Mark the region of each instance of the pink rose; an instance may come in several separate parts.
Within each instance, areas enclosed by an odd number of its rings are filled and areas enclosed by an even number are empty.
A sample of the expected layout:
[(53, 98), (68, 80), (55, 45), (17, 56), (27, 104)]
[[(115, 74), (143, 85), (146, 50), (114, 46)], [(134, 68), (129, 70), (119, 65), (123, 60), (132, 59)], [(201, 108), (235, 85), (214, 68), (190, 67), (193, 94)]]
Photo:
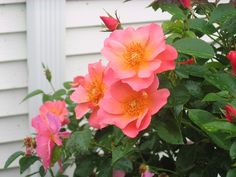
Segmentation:
[(111, 35), (106, 39), (104, 43), (104, 47), (101, 52), (105, 58), (109, 61), (108, 65), (122, 82), (130, 85), (134, 90), (138, 91), (147, 88), (152, 84), (156, 74), (161, 72), (175, 69), (175, 60), (177, 57), (177, 53), (175, 49), (169, 45), (166, 44), (165, 37), (161, 27), (158, 25), (153, 23), (136, 29), (129, 27), (123, 30), (117, 30), (111, 33)]

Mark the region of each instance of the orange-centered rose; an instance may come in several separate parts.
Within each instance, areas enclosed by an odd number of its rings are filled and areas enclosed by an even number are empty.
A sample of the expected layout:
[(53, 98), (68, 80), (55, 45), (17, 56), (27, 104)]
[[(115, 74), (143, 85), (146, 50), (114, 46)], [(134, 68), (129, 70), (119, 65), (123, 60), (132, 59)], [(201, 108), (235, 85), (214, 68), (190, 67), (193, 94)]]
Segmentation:
[(108, 64), (122, 82), (130, 85), (134, 90), (138, 91), (145, 88), (149, 87), (152, 83), (155, 77), (154, 74), (169, 70), (173, 70), (175, 67), (175, 61), (174, 61), (177, 57), (177, 52), (172, 46), (166, 45), (165, 38), (162, 30), (160, 26), (156, 24), (149, 24), (151, 25), (142, 26), (136, 30), (131, 27), (129, 27), (123, 30), (116, 30), (106, 39), (104, 43), (104, 47), (102, 50), (102, 54), (107, 58), (109, 62)]

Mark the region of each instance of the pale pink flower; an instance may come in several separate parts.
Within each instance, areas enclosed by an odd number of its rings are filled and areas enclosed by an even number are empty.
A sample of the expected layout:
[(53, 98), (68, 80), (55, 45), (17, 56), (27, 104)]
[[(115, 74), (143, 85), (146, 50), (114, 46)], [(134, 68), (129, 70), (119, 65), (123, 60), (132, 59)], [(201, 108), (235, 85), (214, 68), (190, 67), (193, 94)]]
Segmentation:
[(176, 50), (172, 47), (166, 44), (165, 37), (163, 33), (162, 28), (158, 25), (153, 23), (136, 29), (129, 27), (123, 30), (116, 30), (106, 39), (104, 43), (104, 47), (101, 52), (107, 58), (109, 62), (108, 64), (122, 81), (122, 82), (130, 85), (134, 90), (138, 91), (145, 88), (149, 87), (152, 83), (154, 79), (154, 74), (169, 70), (173, 70), (175, 67), (175, 59), (177, 58), (177, 54)]
[(142, 130), (146, 129), (149, 125), (151, 120), (151, 116), (157, 112), (167, 103), (167, 99), (169, 95), (169, 91), (167, 89), (163, 89), (157, 90), (158, 84), (158, 79), (155, 79), (151, 86), (145, 89), (139, 91), (135, 91), (127, 84), (120, 81), (113, 84), (110, 89), (105, 95), (105, 96), (101, 101), (100, 108), (98, 112), (99, 117), (101, 117), (103, 122), (108, 122), (120, 128), (123, 132), (125, 134), (130, 137), (136, 137), (138, 133)]
[(68, 124), (70, 122), (68, 118), (68, 114), (69, 114), (68, 110), (67, 110), (65, 101), (48, 101), (44, 103), (40, 108), (40, 114), (42, 117), (46, 117), (48, 113), (54, 114), (60, 121), (62, 125)]
[(37, 134), (35, 139), (36, 141), (36, 151), (41, 160), (45, 170), (46, 170), (50, 167), (51, 163), (52, 155), (52, 151), (55, 146), (55, 145), (60, 146), (62, 146), (62, 139), (60, 138), (68, 138), (70, 134), (67, 132), (60, 132), (61, 127), (61, 123), (59, 118), (54, 115), (54, 114), (49, 113), (44, 117), (40, 116), (40, 115), (32, 119), (32, 125), (36, 130)]

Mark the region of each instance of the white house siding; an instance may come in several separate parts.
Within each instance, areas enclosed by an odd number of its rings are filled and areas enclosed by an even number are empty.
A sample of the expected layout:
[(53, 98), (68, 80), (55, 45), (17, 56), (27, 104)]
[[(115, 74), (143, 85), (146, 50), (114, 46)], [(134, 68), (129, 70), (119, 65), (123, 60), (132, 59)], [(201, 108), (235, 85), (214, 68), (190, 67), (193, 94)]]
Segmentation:
[(20, 104), (21, 100), (27, 93), (27, 80), (26, 45), (26, 25), (25, 8), (26, 6), (24, 0), (0, 0), (0, 131), (0, 177), (16, 177), (20, 176), (17, 162), (13, 163), (10, 168), (6, 170), (2, 169), (6, 160), (10, 154), (22, 148), (22, 140), (25, 136), (29, 134), (29, 126), (27, 106), (26, 102)]

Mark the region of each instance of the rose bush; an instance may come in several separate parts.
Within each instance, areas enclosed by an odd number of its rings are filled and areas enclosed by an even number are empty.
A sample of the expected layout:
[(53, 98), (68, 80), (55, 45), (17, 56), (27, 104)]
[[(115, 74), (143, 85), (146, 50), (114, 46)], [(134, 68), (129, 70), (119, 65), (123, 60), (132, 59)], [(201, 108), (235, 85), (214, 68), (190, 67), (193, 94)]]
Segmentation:
[[(37, 90), (27, 95), (24, 100), (41, 93), (43, 102), (39, 110), (39, 115), (32, 119), (32, 125), (36, 132), (35, 136), (27, 137), (24, 142), (27, 151), (19, 151), (10, 156), (5, 165), (5, 169), (19, 156), (20, 173), (24, 173), (34, 162), (38, 161), (42, 164), (37, 171), (29, 175), (38, 174), (42, 177), (48, 172), (53, 176), (65, 177), (64, 171), (75, 163), (74, 177), (149, 177), (153, 176), (164, 177), (236, 177), (235, 161), (236, 157), (236, 80), (235, 76), (236, 60), (236, 10), (233, 2), (224, 4), (218, 2), (198, 1), (172, 1), (159, 0), (149, 5), (155, 10), (159, 9), (169, 12), (172, 16), (171, 20), (165, 22), (160, 26), (154, 23), (142, 26), (136, 29), (129, 27), (122, 29), (120, 20), (111, 16), (101, 18), (111, 34), (104, 42), (104, 48), (100, 51), (109, 64), (105, 65), (100, 61), (88, 65), (88, 74), (84, 76), (76, 76), (73, 82), (65, 82), (62, 89), (47, 93), (41, 90)], [(47, 80), (52, 84), (50, 70), (44, 66)], [(60, 167), (58, 172), (51, 169), (57, 161)]]

